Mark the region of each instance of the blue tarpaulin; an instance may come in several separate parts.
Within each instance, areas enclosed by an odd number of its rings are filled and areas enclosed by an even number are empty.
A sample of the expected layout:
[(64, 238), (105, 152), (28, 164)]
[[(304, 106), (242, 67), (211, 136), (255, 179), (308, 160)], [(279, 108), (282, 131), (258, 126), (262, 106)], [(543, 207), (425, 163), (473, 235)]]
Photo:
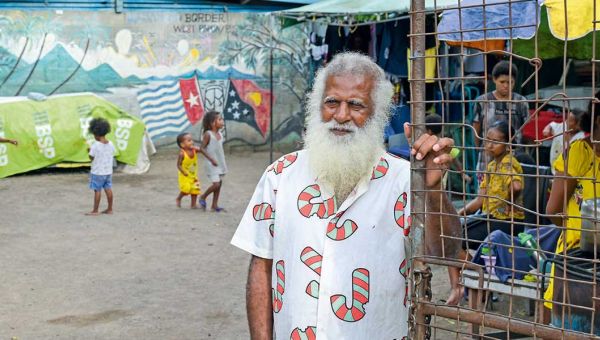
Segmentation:
[(535, 35), (539, 21), (540, 8), (536, 0), (512, 3), (508, 3), (504, 0), (464, 0), (460, 2), (462, 8), (445, 10), (437, 29), (440, 40), (453, 41), (477, 41), (495, 39), (530, 39)]

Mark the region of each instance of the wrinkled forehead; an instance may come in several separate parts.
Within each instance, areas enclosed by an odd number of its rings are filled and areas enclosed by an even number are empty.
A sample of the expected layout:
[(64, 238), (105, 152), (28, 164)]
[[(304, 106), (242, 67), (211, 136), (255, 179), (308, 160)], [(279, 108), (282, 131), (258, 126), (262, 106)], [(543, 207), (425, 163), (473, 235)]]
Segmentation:
[(344, 99), (353, 98), (365, 100), (370, 102), (372, 92), (374, 88), (374, 78), (367, 75), (343, 73), (345, 74), (333, 74), (328, 76), (325, 80), (325, 90), (323, 95), (323, 99), (330, 97), (334, 97), (338, 99)]

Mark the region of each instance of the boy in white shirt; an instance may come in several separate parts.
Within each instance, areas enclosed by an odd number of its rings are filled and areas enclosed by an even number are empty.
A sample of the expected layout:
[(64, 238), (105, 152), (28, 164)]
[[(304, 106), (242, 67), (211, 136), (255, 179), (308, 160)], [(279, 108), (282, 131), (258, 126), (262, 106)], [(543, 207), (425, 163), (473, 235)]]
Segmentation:
[(94, 118), (90, 123), (89, 128), (89, 132), (94, 135), (95, 141), (89, 150), (89, 155), (92, 161), (89, 184), (89, 188), (94, 191), (94, 203), (93, 210), (85, 215), (99, 215), (98, 211), (101, 198), (101, 191), (104, 190), (107, 196), (108, 208), (101, 213), (108, 214), (112, 214), (113, 197), (112, 186), (113, 160), (115, 149), (112, 143), (105, 137), (110, 131), (110, 125), (107, 120), (100, 118)]

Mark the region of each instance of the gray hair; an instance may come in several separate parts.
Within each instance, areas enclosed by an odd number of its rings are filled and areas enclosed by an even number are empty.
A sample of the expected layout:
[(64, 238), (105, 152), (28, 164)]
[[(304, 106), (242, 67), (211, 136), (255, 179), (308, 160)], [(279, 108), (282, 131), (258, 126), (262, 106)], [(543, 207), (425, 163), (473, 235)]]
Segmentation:
[(361, 75), (373, 79), (374, 85), (371, 94), (371, 99), (373, 103), (373, 116), (369, 118), (381, 122), (387, 122), (390, 116), (391, 102), (394, 91), (393, 85), (386, 79), (384, 71), (369, 57), (355, 52), (344, 52), (336, 55), (327, 66), (319, 69), (316, 75), (312, 90), (307, 97), (307, 111), (313, 113), (321, 111), (327, 79), (332, 76), (355, 75)]

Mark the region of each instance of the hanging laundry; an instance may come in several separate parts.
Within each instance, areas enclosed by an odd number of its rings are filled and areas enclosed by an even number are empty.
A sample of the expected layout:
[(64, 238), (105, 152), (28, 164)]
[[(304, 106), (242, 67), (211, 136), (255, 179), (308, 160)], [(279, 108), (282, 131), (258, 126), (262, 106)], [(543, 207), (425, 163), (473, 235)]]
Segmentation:
[(377, 62), (379, 66), (383, 68), (385, 72), (402, 77), (408, 77), (408, 67), (406, 61), (402, 56), (406, 55), (406, 52), (408, 48), (409, 40), (407, 36), (410, 31), (410, 20), (396, 20), (398, 21), (389, 22), (377, 25), (378, 34), (381, 42), (378, 45)]
[[(433, 83), (436, 76), (437, 61), (437, 57), (435, 57), (437, 53), (437, 47), (426, 49), (425, 54), (426, 58), (425, 59), (425, 75), (426, 83)], [(410, 69), (410, 49), (407, 49), (407, 65)], [(409, 81), (411, 78), (409, 76)]]
[(369, 27), (370, 37), (371, 37), (369, 47), (369, 51), (368, 55), (376, 61), (377, 61), (377, 37), (376, 39), (377, 29), (376, 30), (377, 25), (372, 23)]
[[(600, 15), (600, 6), (593, 0), (563, 1), (565, 0), (547, 0), (543, 3), (547, 7), (548, 21), (552, 34), (556, 37), (563, 40), (571, 40), (580, 38), (596, 29), (594, 23)], [(566, 25), (568, 23), (568, 31)]]
[(309, 47), (311, 51), (311, 54), (313, 61), (319, 61), (326, 58), (328, 50), (328, 45), (324, 42), (327, 29), (327, 25), (318, 21), (312, 22), (312, 31), (310, 35), (310, 43)]
[(369, 46), (371, 42), (370, 26), (357, 26), (347, 27), (331, 25), (327, 28), (327, 32), (325, 38), (325, 42), (328, 46), (327, 61), (331, 60), (337, 53), (348, 51), (352, 51), (361, 53), (367, 55), (369, 54)]
[(343, 52), (346, 40), (346, 36), (344, 31), (341, 26), (336, 26), (330, 25), (327, 29), (325, 37), (325, 44), (328, 45), (328, 51), (326, 60), (330, 61), (334, 55), (338, 53)]
[[(406, 18), (379, 24), (377, 24), (377, 48), (376, 61), (379, 66), (383, 68), (390, 78), (395, 79), (398, 77), (408, 77), (409, 68), (405, 58), (410, 42), (408, 35), (410, 32), (410, 20)], [(435, 32), (435, 22), (433, 14), (426, 17), (426, 32)], [(427, 35), (425, 39), (426, 41), (426, 48), (428, 49), (436, 46), (436, 42), (435, 35)]]
[(319, 61), (326, 58), (328, 50), (328, 45), (324, 43), (324, 38), (318, 35), (313, 31), (310, 36), (310, 45), (311, 55), (314, 61)]
[(361, 53), (369, 56), (369, 48), (371, 41), (371, 36), (370, 27), (364, 25), (360, 26), (350, 27), (350, 33), (347, 38), (346, 51), (352, 51)]
[(501, 51), (505, 50), (506, 40), (494, 40), (488, 39), (490, 40), (472, 41), (445, 41), (450, 46), (460, 47), (461, 45), (465, 47), (475, 49), (486, 52), (493, 51)]
[(463, 60), (464, 66), (464, 70), (465, 74), (474, 73), (484, 73), (485, 69), (485, 56), (478, 50), (468, 48), (464, 50), (466, 55), (473, 55), (471, 56), (465, 56)]

